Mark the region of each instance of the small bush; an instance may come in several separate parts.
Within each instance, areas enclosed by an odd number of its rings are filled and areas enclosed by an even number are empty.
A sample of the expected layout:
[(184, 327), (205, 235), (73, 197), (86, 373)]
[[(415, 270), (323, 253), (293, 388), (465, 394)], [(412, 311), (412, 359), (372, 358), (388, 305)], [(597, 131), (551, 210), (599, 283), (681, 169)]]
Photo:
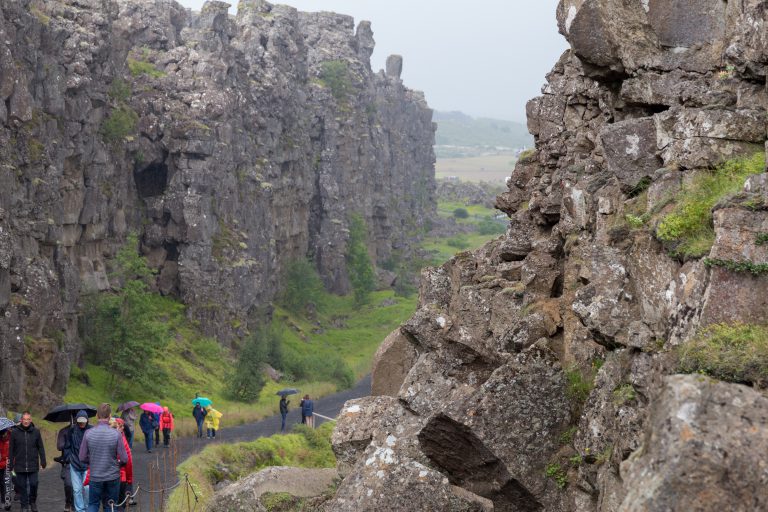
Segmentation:
[(106, 121), (102, 125), (101, 130), (101, 134), (105, 142), (110, 143), (115, 143), (123, 140), (128, 136), (134, 133), (136, 129), (136, 125), (138, 121), (138, 115), (129, 107), (124, 105), (113, 109)]
[(368, 229), (364, 220), (360, 215), (353, 213), (350, 217), (349, 228), (349, 235), (346, 260), (348, 272), (354, 295), (356, 305), (360, 306), (368, 302), (370, 294), (375, 289), (376, 279), (372, 262), (367, 248)]
[(129, 83), (117, 77), (112, 83), (108, 95), (113, 99), (120, 102), (124, 102), (128, 100), (132, 93), (131, 87)]
[(756, 236), (755, 244), (758, 245), (768, 245), (768, 233), (758, 233)]
[(466, 238), (462, 236), (455, 236), (446, 240), (446, 244), (451, 247), (461, 250), (467, 249), (470, 245)]
[(613, 391), (613, 401), (616, 406), (620, 406), (630, 402), (636, 399), (636, 392), (634, 388), (631, 384), (627, 383), (619, 386)]
[(743, 186), (744, 182), (748, 176), (762, 172), (765, 166), (765, 153), (759, 153), (750, 158), (732, 160), (727, 162), (710, 172), (699, 175), (692, 181), (691, 185), (680, 192), (676, 198), (677, 205), (674, 211), (664, 217), (658, 226), (656, 234), (659, 239), (670, 244), (673, 254), (678, 256), (698, 258), (708, 253), (714, 241), (715, 236), (712, 218), (712, 209), (722, 199), (738, 192)]
[(319, 77), (322, 84), (330, 89), (333, 96), (340, 101), (345, 100), (352, 90), (352, 84), (349, 69), (347, 62), (339, 60), (322, 62)]
[(506, 223), (499, 222), (492, 219), (485, 219), (477, 224), (477, 231), (479, 234), (488, 236), (493, 235), (497, 235), (502, 234), (506, 232)]
[(702, 373), (721, 380), (732, 382), (752, 384), (758, 387), (766, 387), (768, 383), (768, 325), (737, 324), (718, 324), (707, 327), (691, 340), (679, 347), (679, 370), (684, 373)]
[(286, 266), (282, 278), (282, 288), (279, 298), (279, 303), (288, 310), (294, 313), (298, 313), (304, 310), (308, 304), (322, 305), (322, 298), (324, 291), (324, 287), (319, 274), (314, 264), (307, 259), (298, 259), (291, 262)]
[(141, 75), (146, 75), (155, 78), (159, 78), (165, 76), (166, 73), (156, 68), (154, 64), (146, 61), (133, 59), (128, 57), (127, 61), (130, 73), (133, 77), (137, 77)]
[(768, 273), (768, 263), (754, 263), (750, 261), (740, 261), (706, 258), (703, 263), (708, 267), (721, 267), (733, 272), (748, 273), (755, 275), (759, 275)]
[(459, 219), (465, 219), (469, 217), (469, 215), (468, 211), (464, 208), (459, 207), (461, 208), (458, 208), (454, 209), (453, 213), (453, 217)]

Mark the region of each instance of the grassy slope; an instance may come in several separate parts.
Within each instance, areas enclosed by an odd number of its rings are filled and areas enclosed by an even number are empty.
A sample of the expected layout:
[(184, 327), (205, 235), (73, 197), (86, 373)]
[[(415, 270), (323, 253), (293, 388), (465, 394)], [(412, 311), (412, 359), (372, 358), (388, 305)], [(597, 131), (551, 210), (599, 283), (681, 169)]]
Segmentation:
[[(433, 264), (440, 264), (460, 252), (481, 247), (485, 243), (498, 237), (500, 235), (484, 235), (475, 233), (448, 238), (440, 237), (427, 237), (423, 245), (424, 249), (431, 252)], [(480, 205), (467, 205), (457, 202), (439, 201), (437, 211), (439, 216), (445, 218), (453, 218), (453, 212), (458, 208), (463, 208), (468, 211), (469, 217), (465, 219), (456, 218), (457, 223), (475, 227), (481, 222), (489, 217), (493, 217), (500, 212)], [(461, 242), (462, 247), (457, 247), (457, 242)], [(503, 221), (504, 226), (507, 221)]]
[[(213, 340), (200, 335), (184, 314), (184, 307), (171, 299), (156, 297), (155, 311), (171, 325), (173, 342), (163, 351), (162, 356), (150, 362), (165, 369), (175, 379), (159, 383), (156, 389), (148, 390), (137, 388), (130, 394), (111, 397), (107, 394), (109, 376), (103, 368), (91, 365), (86, 368), (89, 385), (74, 375), (70, 380), (65, 401), (70, 402), (84, 401), (93, 405), (105, 401), (116, 404), (129, 400), (161, 402), (175, 412), (180, 434), (189, 434), (194, 430), (190, 401), (197, 392), (212, 399), (216, 407), (225, 415), (222, 419), (224, 426), (254, 421), (277, 412), (276, 389), (288, 386), (296, 387), (314, 396), (326, 395), (337, 391), (336, 385), (329, 382), (268, 382), (256, 403), (246, 404), (225, 399), (225, 379), (231, 370), (233, 358)], [(321, 360), (327, 353), (342, 353), (358, 378), (369, 372), (373, 353), (386, 335), (408, 317), (414, 309), (416, 298), (395, 298), (391, 291), (373, 293), (371, 304), (358, 311), (354, 310), (351, 298), (328, 296), (328, 302), (322, 310), (331, 312), (317, 315), (323, 330), (322, 334), (313, 334), (311, 330), (317, 326), (305, 319), (291, 317), (283, 310), (277, 309), (276, 321), (287, 323), (284, 349), (313, 353)], [(334, 328), (331, 324), (332, 317), (345, 318), (346, 328)], [(394, 301), (393, 305), (381, 306), (385, 298)]]

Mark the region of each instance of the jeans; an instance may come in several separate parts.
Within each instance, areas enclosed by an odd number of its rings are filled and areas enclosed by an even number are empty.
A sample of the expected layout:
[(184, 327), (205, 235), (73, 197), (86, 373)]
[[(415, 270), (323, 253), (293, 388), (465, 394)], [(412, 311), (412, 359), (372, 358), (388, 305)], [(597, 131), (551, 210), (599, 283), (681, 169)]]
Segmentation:
[(168, 428), (164, 428), (163, 431), (163, 438), (164, 446), (168, 447), (170, 442), (171, 432), (172, 431)]
[(109, 504), (110, 500), (116, 505), (119, 501), (120, 478), (111, 481), (95, 482), (91, 481), (89, 487), (89, 499), (87, 512), (99, 512), (100, 507), (103, 503), (105, 512), (111, 512), (111, 508)]
[(31, 504), (36, 503), (38, 486), (38, 472), (17, 472), (17, 490), (21, 489), (20, 498), (20, 503), (22, 508), (26, 508)]
[(160, 442), (160, 429), (158, 428), (154, 430), (154, 444), (159, 446)]
[(134, 429), (132, 429), (126, 426), (124, 429), (124, 431), (129, 447), (132, 448), (132, 445), (134, 437)]
[(286, 424), (287, 412), (285, 413), (281, 413), (281, 432), (285, 432), (286, 426)]
[(198, 432), (198, 437), (201, 438), (202, 438), (203, 434), (203, 420), (202, 418), (198, 420), (196, 420), (197, 424)]
[(151, 432), (144, 432), (145, 439), (145, 443), (147, 451), (151, 451), (153, 446), (153, 431), (149, 431)]
[(81, 471), (74, 468), (74, 466), (70, 465), (70, 473), (73, 491), (74, 503), (74, 508), (75, 512), (85, 512), (88, 501), (88, 488), (83, 485), (86, 475), (86, 470)]
[(207, 437), (210, 438), (215, 438), (216, 436), (216, 429), (210, 428), (208, 428), (207, 431)]

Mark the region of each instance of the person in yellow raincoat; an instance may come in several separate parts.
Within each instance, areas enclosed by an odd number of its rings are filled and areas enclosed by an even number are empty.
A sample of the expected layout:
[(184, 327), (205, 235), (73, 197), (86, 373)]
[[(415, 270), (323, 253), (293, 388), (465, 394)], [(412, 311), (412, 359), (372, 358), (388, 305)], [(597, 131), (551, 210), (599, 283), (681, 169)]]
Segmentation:
[(212, 406), (207, 406), (206, 409), (207, 413), (205, 417), (205, 421), (207, 432), (207, 438), (211, 439), (215, 439), (216, 435), (216, 432), (219, 428), (220, 418), (222, 417), (222, 413), (212, 408)]

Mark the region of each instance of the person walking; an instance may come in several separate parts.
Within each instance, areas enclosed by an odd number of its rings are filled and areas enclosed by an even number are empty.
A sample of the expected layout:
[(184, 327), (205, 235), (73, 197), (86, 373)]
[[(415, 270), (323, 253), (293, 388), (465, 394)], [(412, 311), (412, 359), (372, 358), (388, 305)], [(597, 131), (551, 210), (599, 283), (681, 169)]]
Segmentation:
[(146, 449), (148, 453), (152, 453), (153, 441), (153, 437), (156, 426), (155, 414), (147, 411), (143, 411), (139, 419), (139, 425), (145, 438)]
[(203, 438), (203, 424), (207, 411), (201, 407), (200, 403), (196, 403), (193, 409), (192, 414), (196, 422), (198, 430), (198, 438)]
[(61, 452), (58, 457), (54, 457), (53, 461), (60, 463), (61, 467), (60, 476), (64, 484), (65, 500), (64, 512), (72, 512), (74, 507), (73, 494), (73, 489), (71, 477), (70, 465), (65, 452), (67, 440), (72, 425), (68, 425), (57, 432), (57, 449)]
[(163, 441), (165, 448), (168, 448), (170, 443), (171, 433), (174, 428), (174, 420), (173, 416), (170, 412), (168, 407), (164, 407), (163, 412), (160, 417), (160, 427), (163, 433)]
[(288, 411), (288, 406), (290, 402), (287, 400), (285, 395), (282, 395), (279, 403), (279, 407), (281, 416), (281, 432), (285, 432), (286, 428), (286, 422)]
[(216, 435), (216, 432), (219, 428), (220, 418), (222, 417), (222, 413), (212, 408), (212, 405), (205, 408), (207, 413), (205, 419), (207, 430), (207, 438), (211, 439), (215, 439)]
[(70, 426), (67, 436), (64, 448), (64, 455), (69, 465), (70, 475), (73, 492), (73, 503), (75, 512), (85, 512), (88, 502), (87, 489), (84, 483), (88, 465), (81, 461), (79, 457), (80, 449), (84, 435), (92, 426), (88, 424), (88, 417), (86, 411), (80, 410), (76, 415), (76, 420), (74, 425)]
[(308, 397), (308, 395), (304, 395), (306, 397), (301, 399), (299, 406), (301, 413), (301, 424), (306, 424), (306, 417), (304, 412), (304, 408), (305, 398), (309, 398)]
[(131, 407), (121, 412), (121, 418), (124, 423), (124, 432), (125, 436), (128, 441), (129, 446), (132, 450), (132, 445), (135, 433), (135, 422), (137, 417), (136, 412), (134, 407)]
[[(7, 468), (7, 464), (9, 459), (9, 453), (10, 433), (9, 428), (0, 432), (0, 474), (5, 475), (6, 471), (10, 471), (10, 468)], [(11, 495), (10, 497), (11, 486), (6, 484), (5, 477), (0, 484), (0, 501), (6, 511), (11, 509)]]
[(46, 459), (44, 446), (40, 432), (33, 424), (31, 414), (26, 410), (22, 415), (20, 424), (13, 428), (10, 436), (9, 451), (9, 457), (12, 469), (16, 474), (16, 488), (20, 493), (21, 512), (37, 512), (38, 473), (40, 468), (46, 469)]
[(128, 462), (120, 467), (120, 478), (119, 503), (118, 511), (125, 511), (130, 504), (134, 503), (133, 498), (128, 495), (132, 493), (133, 470), (131, 449), (128, 443), (127, 437), (125, 435), (125, 422), (122, 418), (114, 419), (114, 428), (121, 434), (128, 458)]
[(305, 395), (302, 401), (302, 414), (305, 418), (306, 423), (310, 428), (314, 428), (314, 418), (313, 414), (314, 406), (313, 402), (310, 398), (309, 395)]
[(88, 464), (90, 480), (87, 512), (98, 512), (103, 504), (104, 512), (112, 512), (110, 502), (116, 505), (119, 501), (120, 479), (120, 465), (128, 463), (128, 457), (123, 440), (123, 435), (109, 427), (111, 415), (111, 406), (103, 402), (97, 409), (97, 415), (98, 423), (96, 427), (87, 431), (84, 435), (80, 448), (79, 457), (81, 461)]
[[(153, 413), (153, 415), (155, 419), (154, 442), (155, 447), (160, 445), (160, 419), (161, 413)], [(160, 405), (159, 403), (155, 403), (156, 405)]]

